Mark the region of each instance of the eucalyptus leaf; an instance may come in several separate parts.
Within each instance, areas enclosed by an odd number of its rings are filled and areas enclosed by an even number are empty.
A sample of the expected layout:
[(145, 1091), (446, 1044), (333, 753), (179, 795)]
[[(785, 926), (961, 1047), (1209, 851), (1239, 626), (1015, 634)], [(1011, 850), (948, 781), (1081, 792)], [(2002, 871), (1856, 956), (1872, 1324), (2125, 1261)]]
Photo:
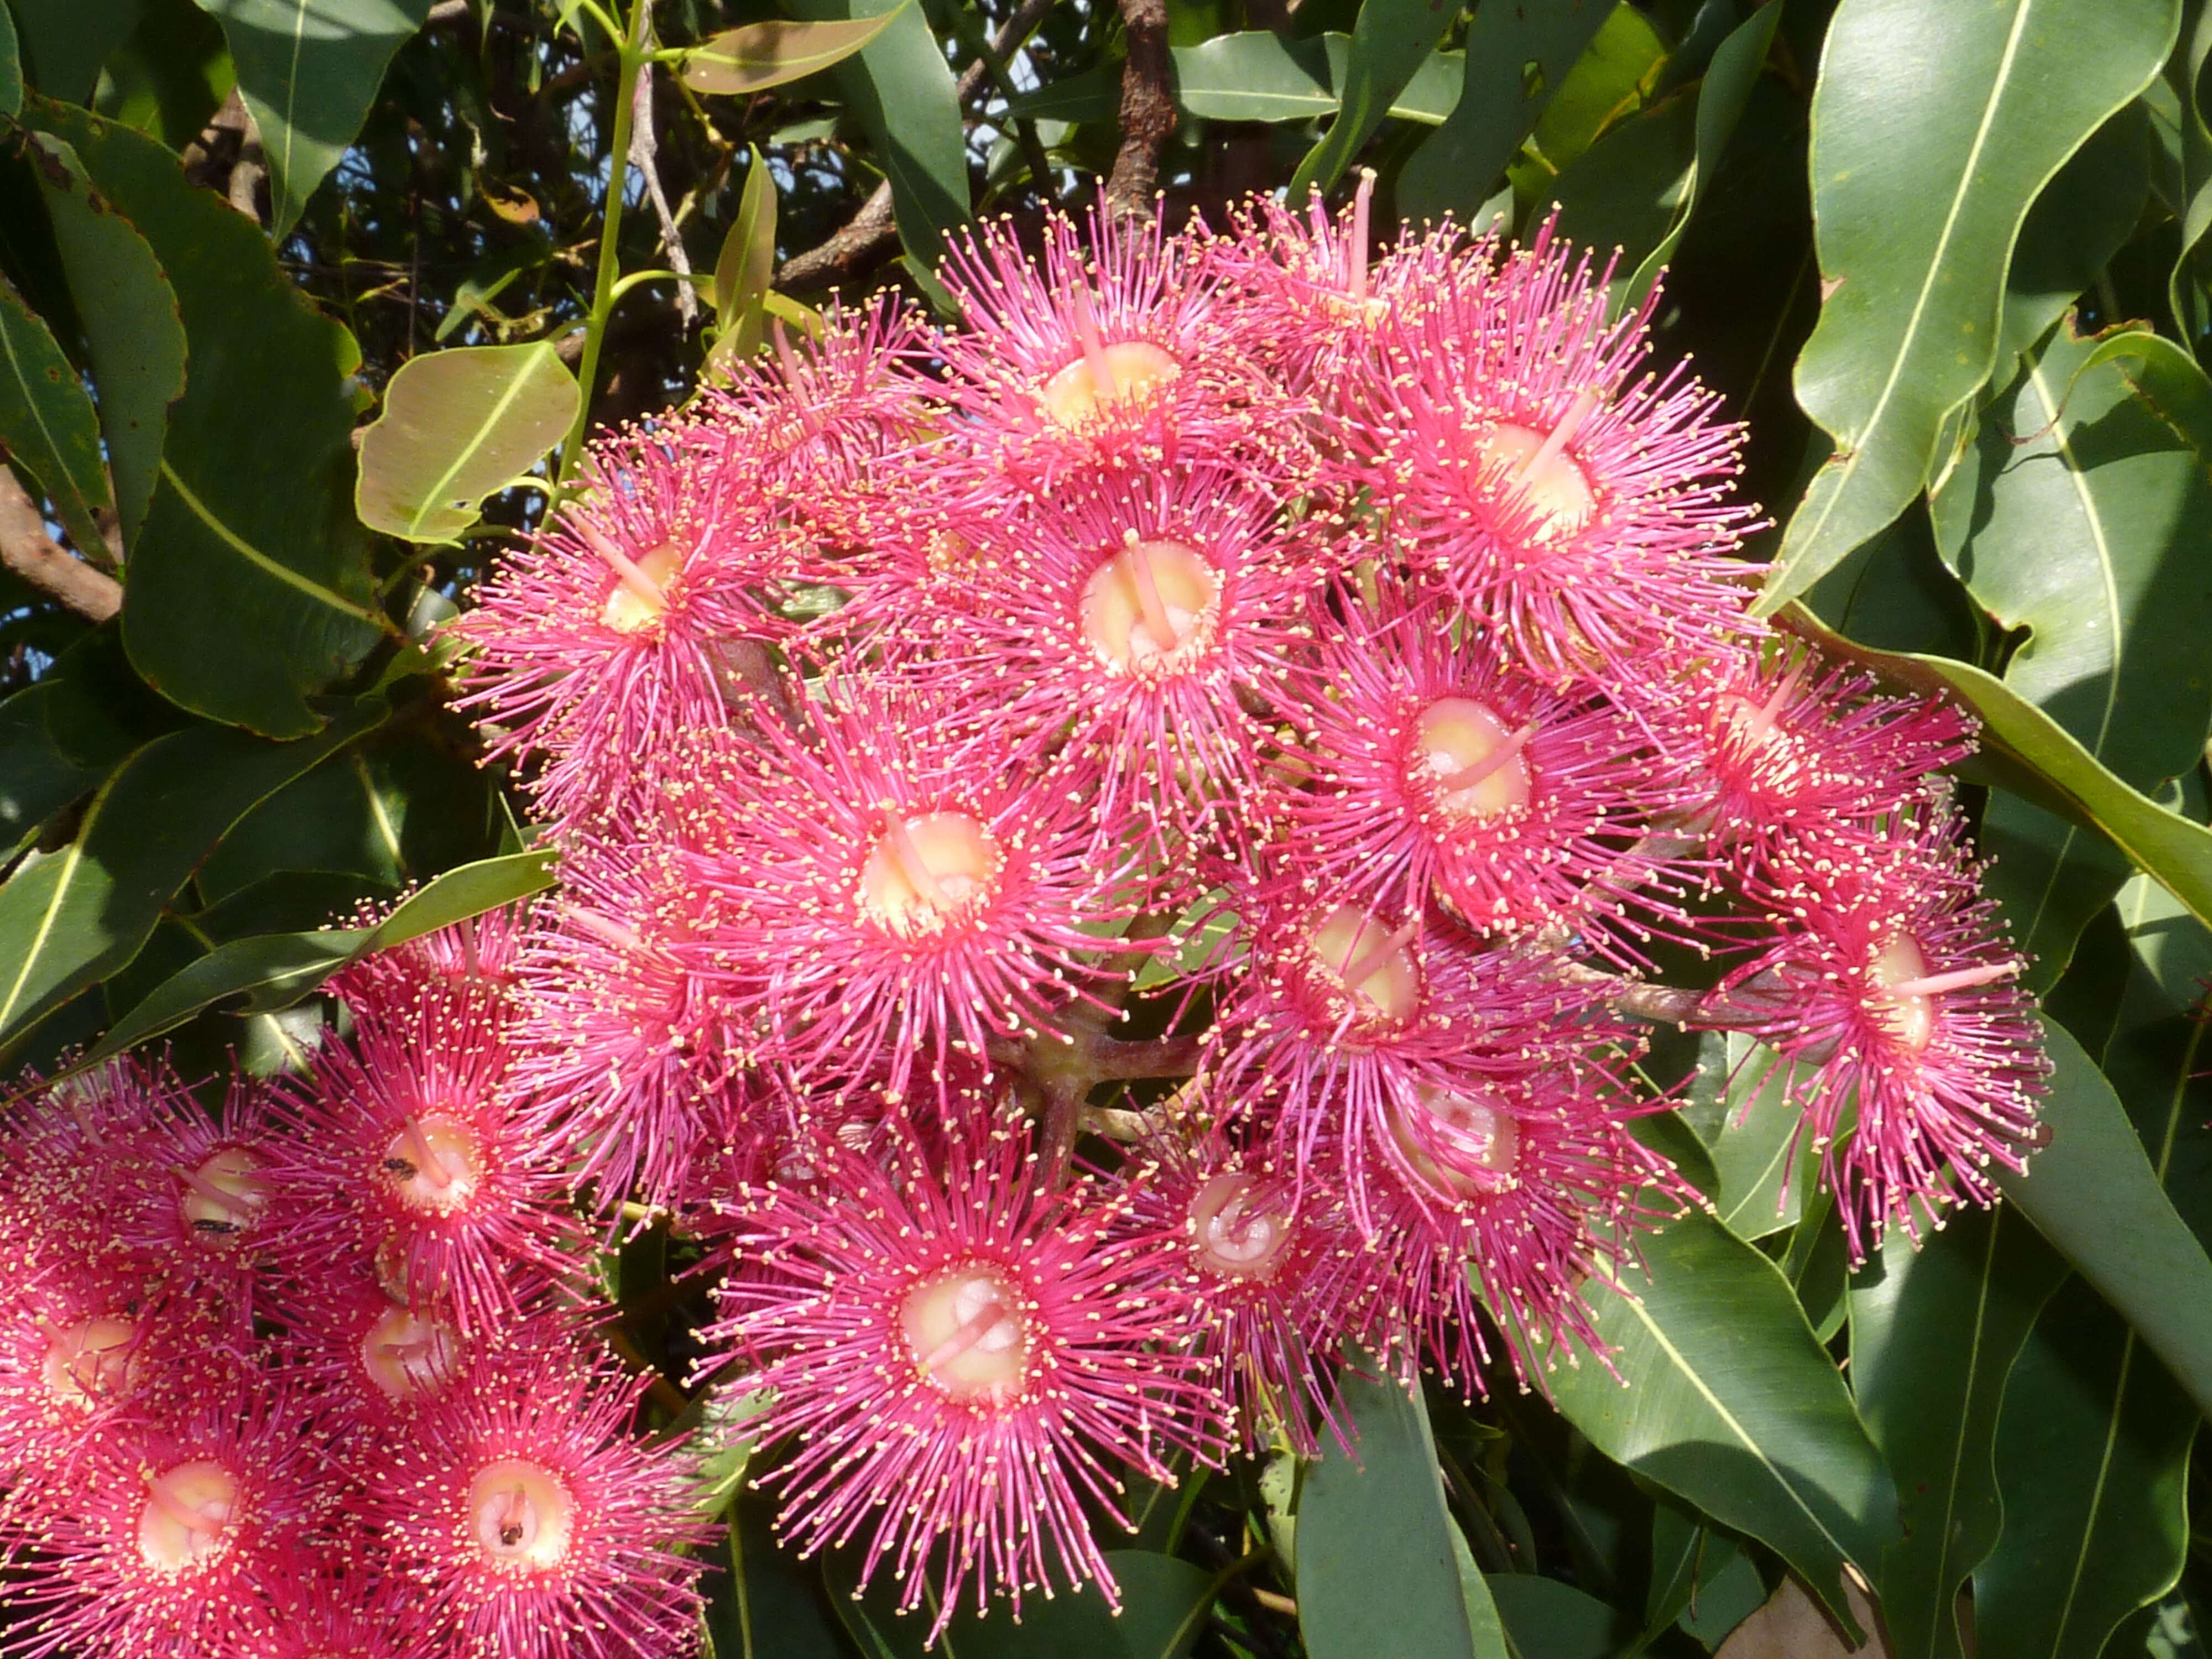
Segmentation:
[(1599, 1335), (1611, 1349), (1610, 1366), (1589, 1362), (1552, 1369), (1545, 1380), (1560, 1412), (1606, 1455), (1776, 1550), (1840, 1620), (1849, 1620), (1841, 1587), (1846, 1561), (1871, 1572), (1896, 1530), (1894, 1488), (1842, 1382), (1775, 1263), (1706, 1216), (1691, 1214), (1638, 1240), (1642, 1262), (1592, 1281), (1583, 1292)]
[(480, 503), (543, 458), (563, 436), (580, 404), (582, 392), (550, 341), (519, 345), (452, 347), (413, 356), (393, 375), (378, 418), (362, 434), (355, 500), (359, 518), (372, 529), (412, 542), (447, 542), (478, 519)]
[(887, 29), (904, 8), (903, 3), (878, 15), (832, 21), (799, 21), (771, 18), (724, 32), (688, 51), (682, 58), (681, 78), (693, 90), (711, 94), (748, 95), (827, 70), (862, 50)]
[(15, 290), (0, 280), (0, 447), (33, 476), (52, 505), (55, 514), (81, 552), (99, 556), (106, 550), (92, 512), (96, 505), (106, 505), (108, 490), (101, 459), (98, 418), (90, 398), (46, 323), (32, 313)]
[(2179, 0), (2009, 0), (1987, 5), (1929, 5), (1925, 0), (1842, 0), (1827, 33), (1812, 110), (1814, 214), (1824, 296), (1820, 320), (1796, 362), (1796, 387), (1802, 408), (1836, 443), (1791, 517), (1759, 606), (1771, 612), (1888, 524), (1930, 480), (1945, 425), (1983, 386), (1995, 364), (2007, 266), (2028, 208), (2070, 154), (2158, 74), (2179, 27)]
[(714, 302), (723, 334), (715, 347), (717, 356), (747, 356), (757, 351), (763, 342), (767, 299), (774, 270), (778, 210), (775, 185), (768, 165), (757, 149), (751, 149), (736, 216), (726, 237), (714, 268)]
[(30, 85), (46, 96), (74, 101), (89, 98), (104, 59), (130, 36), (144, 10), (145, 0), (9, 0)]
[(1312, 190), (1331, 191), (1408, 82), (1431, 56), (1450, 18), (1431, 0), (1364, 0), (1358, 12), (1341, 86), (1339, 112), (1328, 131), (1302, 161), (1288, 187), (1289, 200), (1301, 205)]

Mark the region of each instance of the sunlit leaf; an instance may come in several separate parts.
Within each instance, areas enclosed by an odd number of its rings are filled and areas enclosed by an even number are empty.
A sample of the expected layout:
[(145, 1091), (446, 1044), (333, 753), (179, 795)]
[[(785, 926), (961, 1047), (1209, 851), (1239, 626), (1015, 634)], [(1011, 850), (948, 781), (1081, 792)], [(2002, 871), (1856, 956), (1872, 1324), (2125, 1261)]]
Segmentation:
[(520, 345), (449, 348), (418, 355), (402, 366), (386, 390), (383, 409), (362, 435), (356, 491), (356, 511), (368, 527), (409, 541), (447, 541), (477, 519), (479, 503), (544, 457), (563, 437), (583, 395), (551, 342)]
[(687, 52), (682, 61), (681, 77), (695, 92), (746, 96), (828, 69), (864, 49), (895, 21), (903, 5), (878, 14), (845, 21), (809, 21), (769, 19), (723, 32)]

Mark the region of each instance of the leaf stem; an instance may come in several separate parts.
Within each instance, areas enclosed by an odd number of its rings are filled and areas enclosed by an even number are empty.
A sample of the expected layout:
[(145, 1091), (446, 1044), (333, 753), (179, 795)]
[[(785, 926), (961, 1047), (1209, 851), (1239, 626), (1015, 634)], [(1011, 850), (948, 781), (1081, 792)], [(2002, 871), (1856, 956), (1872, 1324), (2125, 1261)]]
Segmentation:
[(618, 244), (630, 158), (631, 132), (639, 76), (652, 72), (641, 45), (651, 0), (636, 0), (625, 29), (589, 0), (584, 5), (613, 32), (618, 46), (616, 97), (592, 302), (576, 376), (583, 392), (574, 417), (562, 443), (556, 483), (566, 488), (580, 458), (601, 349), (617, 293), (619, 260)]

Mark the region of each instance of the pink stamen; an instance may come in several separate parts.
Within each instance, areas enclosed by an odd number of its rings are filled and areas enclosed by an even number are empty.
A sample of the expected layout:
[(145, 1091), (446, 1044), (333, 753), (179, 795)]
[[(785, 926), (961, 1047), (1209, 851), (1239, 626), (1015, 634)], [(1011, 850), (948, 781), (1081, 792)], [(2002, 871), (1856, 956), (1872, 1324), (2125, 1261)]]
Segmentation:
[(1597, 392), (1586, 388), (1577, 392), (1561, 417), (1516, 475), (1520, 481), (1531, 482), (1540, 477), (1565, 449), (1580, 427), (1598, 405), (1600, 400)]
[(1757, 711), (1749, 725), (1748, 732), (1753, 738), (1762, 738), (1771, 730), (1781, 710), (1797, 690), (1805, 665), (1801, 662), (1791, 667), (1769, 698)]
[(667, 605), (666, 592), (656, 580), (628, 556), (609, 538), (592, 526), (580, 520), (572, 520), (573, 527), (589, 547), (611, 567), (621, 580), (637, 597), (659, 611), (665, 611)]
[(1127, 551), (1138, 602), (1147, 631), (1152, 634), (1158, 648), (1163, 652), (1172, 650), (1180, 641), (1179, 635), (1168, 614), (1147, 555), (1140, 545), (1133, 544)]
[(2022, 965), (2017, 960), (1954, 970), (1881, 988), (1881, 994), (1890, 997), (1928, 996), (1988, 983), (2015, 975)]
[(1382, 967), (1387, 961), (1415, 937), (1421, 926), (1421, 918), (1417, 915), (1409, 918), (1396, 930), (1345, 968), (1340, 975), (1346, 990), (1355, 990)]
[(1087, 289), (1078, 286), (1073, 294), (1074, 319), (1085, 360), (1091, 375), (1094, 392), (1100, 398), (1111, 399), (1117, 394), (1118, 388), (1112, 366), (1106, 354)]
[(1520, 752), (1534, 733), (1536, 726), (1532, 722), (1515, 731), (1487, 755), (1444, 778), (1443, 786), (1448, 792), (1456, 793), (1473, 787), (1498, 770)]
[(463, 919), (459, 925), (464, 958), (465, 975), (468, 979), (474, 980), (481, 976), (474, 917)]
[(647, 947), (641, 936), (624, 924), (587, 910), (571, 908), (565, 910), (565, 917), (573, 927), (600, 942), (626, 951), (642, 952)]
[(994, 1300), (987, 1304), (945, 1339), (939, 1346), (923, 1358), (921, 1363), (924, 1370), (933, 1372), (940, 1365), (964, 1354), (1008, 1316), (1008, 1310)]
[(428, 1179), (435, 1189), (442, 1191), (453, 1184), (453, 1176), (447, 1171), (429, 1145), (416, 1119), (410, 1115), (404, 1121), (403, 1134), (414, 1154), (417, 1172)]

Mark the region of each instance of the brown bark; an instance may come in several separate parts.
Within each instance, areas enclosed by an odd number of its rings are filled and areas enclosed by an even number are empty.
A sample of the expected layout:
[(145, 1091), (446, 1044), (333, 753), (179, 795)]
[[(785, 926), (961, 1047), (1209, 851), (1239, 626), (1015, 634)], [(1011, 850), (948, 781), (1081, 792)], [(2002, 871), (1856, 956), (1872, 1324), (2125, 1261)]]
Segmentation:
[(1104, 191), (1109, 210), (1121, 218), (1152, 216), (1161, 158), (1177, 121), (1170, 88), (1166, 0), (1121, 0), (1121, 9), (1127, 37), (1128, 52), (1122, 77), (1121, 113), (1122, 140)]
[(97, 623), (117, 615), (122, 602), (121, 585), (114, 579), (69, 553), (48, 536), (39, 508), (10, 471), (0, 465), (0, 562), (38, 588)]

